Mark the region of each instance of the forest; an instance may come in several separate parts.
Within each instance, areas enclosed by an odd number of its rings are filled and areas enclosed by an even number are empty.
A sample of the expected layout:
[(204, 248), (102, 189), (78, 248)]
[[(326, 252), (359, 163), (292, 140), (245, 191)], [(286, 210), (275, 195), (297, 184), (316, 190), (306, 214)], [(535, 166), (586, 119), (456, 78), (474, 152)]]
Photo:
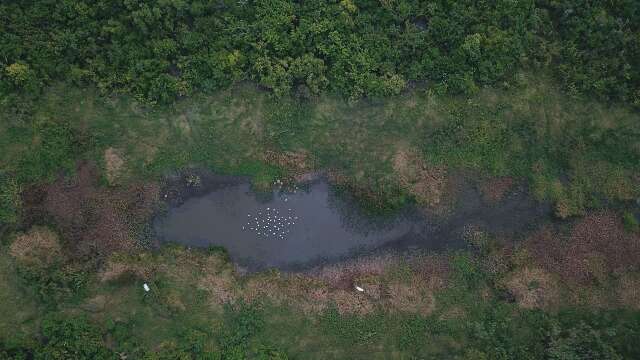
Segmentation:
[[(638, 359), (640, 331), (640, 0), (8, 0), (0, 2), (0, 359), (519, 359)], [(514, 195), (536, 204), (546, 213), (522, 219), (517, 234), (504, 234), (470, 222), (459, 233), (466, 246), (446, 251), (364, 257), (296, 273), (274, 269), (245, 274), (221, 247), (193, 249), (173, 244), (154, 247), (151, 222), (174, 201), (170, 179), (198, 185), (202, 171), (247, 178), (256, 193), (269, 191), (275, 182), (294, 183), (310, 172), (323, 172), (337, 192), (353, 197), (364, 212), (386, 217), (413, 206), (442, 221), (463, 214), (469, 192), (487, 209), (517, 212), (506, 205)], [(354, 283), (364, 288), (364, 295), (353, 290)]]
[(54, 81), (67, 81), (78, 85), (91, 84), (105, 94), (128, 93), (147, 103), (170, 102), (197, 92), (211, 92), (245, 80), (254, 81), (277, 96), (313, 96), (323, 92), (338, 93), (350, 99), (390, 96), (426, 82), (434, 85), (438, 92), (471, 95), (486, 86), (509, 86), (520, 68), (550, 71), (568, 93), (589, 94), (605, 101), (617, 101), (640, 107), (640, 5), (634, 0), (600, 1), (575, 0), (567, 1), (528, 0), (522, 1), (420, 1), (398, 0), (363, 1), (279, 0), (241, 1), (232, 0), (206, 1), (173, 0), (151, 1), (4, 1), (0, 6), (1, 91), (5, 99), (23, 93), (33, 94)]

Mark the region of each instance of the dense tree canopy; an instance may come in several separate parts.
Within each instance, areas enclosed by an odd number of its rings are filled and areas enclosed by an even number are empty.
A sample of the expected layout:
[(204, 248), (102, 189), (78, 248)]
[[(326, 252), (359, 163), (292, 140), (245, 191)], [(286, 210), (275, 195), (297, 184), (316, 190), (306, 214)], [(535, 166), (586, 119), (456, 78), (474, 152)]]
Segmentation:
[(107, 93), (126, 92), (150, 102), (165, 102), (197, 91), (218, 89), (239, 80), (250, 79), (280, 95), (293, 94), (307, 96), (323, 91), (339, 92), (351, 98), (388, 95), (400, 92), (411, 82), (430, 81), (443, 91), (471, 93), (481, 86), (508, 83), (519, 69), (534, 66), (549, 66), (570, 92), (594, 92), (607, 100), (622, 100), (640, 105), (640, 5), (635, 0), (600, 1), (573, 0), (475, 1), (439, 0), (429, 1), (391, 0), (240, 0), (32, 0), (3, 2), (0, 6), (0, 89), (4, 95), (26, 90), (30, 92), (53, 80), (93, 83)]

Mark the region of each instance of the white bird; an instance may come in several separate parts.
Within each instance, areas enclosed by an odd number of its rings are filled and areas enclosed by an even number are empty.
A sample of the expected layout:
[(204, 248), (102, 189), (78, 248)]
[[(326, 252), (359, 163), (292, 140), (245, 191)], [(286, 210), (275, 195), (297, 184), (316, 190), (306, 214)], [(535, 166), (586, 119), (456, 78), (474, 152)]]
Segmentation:
[(360, 292), (364, 292), (364, 289), (356, 285), (355, 288), (356, 290)]
[(144, 288), (145, 292), (149, 292), (150, 290), (150, 288), (147, 283), (144, 283), (143, 286), (143, 290)]

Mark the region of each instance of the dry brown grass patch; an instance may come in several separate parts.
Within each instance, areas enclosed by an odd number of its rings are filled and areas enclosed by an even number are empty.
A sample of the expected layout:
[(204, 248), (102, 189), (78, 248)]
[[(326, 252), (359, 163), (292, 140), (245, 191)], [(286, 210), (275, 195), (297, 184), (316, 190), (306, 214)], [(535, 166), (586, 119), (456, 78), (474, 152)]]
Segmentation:
[(466, 312), (463, 307), (457, 306), (452, 306), (454, 307), (447, 308), (439, 317), (440, 320), (444, 321), (448, 320), (461, 319), (465, 317), (466, 316)]
[(229, 303), (234, 303), (237, 295), (236, 288), (236, 282), (231, 271), (226, 271), (221, 273), (213, 274), (213, 273), (204, 275), (198, 282), (198, 288), (207, 292), (210, 296), (210, 303), (218, 305)]
[(293, 180), (298, 182), (305, 180), (305, 176), (312, 171), (314, 167), (309, 153), (305, 150), (301, 150), (294, 152), (290, 151), (284, 152), (266, 151), (263, 156), (264, 161), (268, 163), (279, 167), (292, 174)]
[(545, 309), (557, 305), (559, 301), (559, 285), (552, 275), (539, 268), (524, 268), (512, 274), (504, 281), (504, 285), (514, 296), (519, 306), (526, 309)]
[(427, 315), (433, 312), (436, 307), (435, 292), (443, 286), (443, 280), (437, 277), (432, 277), (427, 280), (419, 276), (414, 276), (408, 281), (393, 281), (387, 285), (386, 294), (386, 300), (391, 309), (402, 312), (415, 313), (423, 315)]
[(399, 260), (395, 255), (385, 255), (381, 256), (375, 256), (359, 258), (350, 261), (324, 266), (316, 269), (309, 274), (317, 278), (325, 281), (337, 288), (353, 288), (353, 281), (355, 277), (372, 276), (379, 276), (385, 273), (391, 267), (397, 264)]
[(334, 303), (338, 312), (343, 315), (350, 314), (364, 315), (372, 313), (374, 309), (374, 303), (363, 293), (357, 293), (353, 291), (338, 290), (331, 293), (330, 297), (332, 302)]
[(261, 302), (263, 299), (267, 299), (278, 305), (282, 304), (286, 299), (282, 286), (283, 280), (279, 272), (271, 272), (250, 276), (252, 277), (247, 278), (242, 288), (242, 298), (248, 303)]
[(47, 267), (57, 260), (61, 258), (61, 248), (57, 234), (45, 227), (34, 227), (26, 233), (18, 235), (10, 246), (9, 252), (17, 261), (25, 265), (43, 267)]
[(180, 293), (174, 290), (173, 291), (169, 291), (164, 297), (164, 301), (172, 312), (182, 312), (186, 310), (186, 307), (184, 303), (181, 298)]
[(446, 188), (446, 172), (444, 168), (436, 167), (429, 167), (415, 151), (399, 149), (393, 157), (393, 169), (397, 174), (400, 185), (413, 195), (420, 204), (431, 207), (434, 207), (440, 204)]
[(155, 266), (153, 261), (148, 261), (142, 256), (134, 258), (113, 257), (108, 260), (102, 270), (99, 274), (99, 278), (102, 282), (113, 281), (120, 279), (127, 276), (132, 276), (138, 279), (145, 280), (149, 280), (157, 270), (157, 266)]
[(282, 290), (284, 295), (285, 301), (289, 301), (291, 305), (300, 309), (306, 314), (318, 313), (326, 309), (332, 300), (333, 293), (327, 283), (321, 280), (311, 277), (303, 275), (291, 275), (286, 278), (282, 285)]
[(118, 150), (117, 150), (112, 147), (110, 147), (105, 150), (104, 155), (106, 177), (109, 184), (114, 185), (121, 174), (124, 165), (124, 161)]

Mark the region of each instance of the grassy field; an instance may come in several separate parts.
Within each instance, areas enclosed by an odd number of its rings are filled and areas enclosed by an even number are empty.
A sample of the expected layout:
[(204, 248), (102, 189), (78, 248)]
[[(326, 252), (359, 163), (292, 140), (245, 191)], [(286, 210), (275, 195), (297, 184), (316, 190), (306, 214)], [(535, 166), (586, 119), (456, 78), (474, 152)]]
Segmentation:
[[(517, 88), (485, 90), (470, 98), (440, 95), (427, 88), (384, 100), (352, 103), (328, 96), (307, 100), (275, 99), (247, 84), (214, 95), (189, 97), (170, 107), (144, 107), (129, 98), (105, 98), (90, 90), (53, 86), (42, 98), (3, 112), (0, 124), (0, 222), (7, 224), (0, 257), (0, 358), (58, 350), (61, 357), (115, 358), (119, 353), (132, 358), (294, 359), (369, 358), (552, 359), (585, 358), (584, 348), (597, 358), (640, 358), (632, 340), (640, 335), (640, 282), (637, 214), (640, 191), (640, 123), (639, 114), (622, 107), (608, 107), (562, 94), (543, 77), (522, 74)], [(489, 233), (471, 237), (469, 250), (412, 259), (365, 259), (308, 274), (261, 273), (242, 277), (222, 252), (166, 247), (157, 252), (123, 246), (103, 249), (90, 242), (105, 224), (89, 223), (80, 234), (72, 233), (73, 218), (95, 220), (96, 216), (112, 219), (123, 239), (139, 241), (148, 211), (136, 208), (134, 199), (157, 198), (157, 184), (164, 175), (193, 167), (207, 167), (219, 173), (251, 176), (256, 188), (264, 188), (276, 178), (294, 180), (307, 171), (322, 170), (373, 210), (391, 210), (411, 202), (442, 214), (454, 209), (460, 173), (481, 188), (524, 180), (537, 199), (553, 203), (560, 226), (539, 228), (516, 247), (500, 245)], [(354, 282), (367, 289), (363, 295), (353, 291)], [(98, 164), (95, 173), (78, 164)], [(142, 283), (149, 282), (152, 292), (144, 293)], [(45, 347), (31, 350), (37, 340)], [(72, 339), (62, 345), (55, 339)], [(96, 345), (83, 350), (84, 342)]]
[[(205, 166), (221, 173), (251, 175), (258, 185), (300, 170), (328, 169), (351, 188), (381, 207), (399, 205), (413, 199), (427, 206), (437, 206), (447, 192), (451, 174), (460, 169), (472, 169), (478, 179), (507, 176), (526, 179), (537, 198), (554, 202), (559, 217), (584, 214), (586, 209), (600, 207), (610, 202), (630, 202), (640, 195), (638, 183), (640, 160), (638, 113), (621, 108), (606, 107), (563, 95), (543, 78), (522, 74), (520, 89), (486, 90), (471, 98), (456, 98), (435, 95), (431, 90), (418, 90), (385, 101), (349, 103), (328, 96), (309, 101), (275, 100), (249, 86), (240, 86), (213, 96), (188, 98), (171, 107), (145, 108), (126, 98), (105, 99), (90, 91), (64, 87), (52, 89), (41, 99), (23, 109), (26, 114), (6, 113), (0, 134), (2, 168), (21, 184), (54, 177), (62, 169), (73, 170), (76, 159), (90, 158), (113, 172), (112, 183), (122, 183), (132, 179), (147, 179), (190, 166)], [(3, 213), (13, 205), (11, 179), (3, 181)]]
[[(628, 293), (638, 290), (640, 276), (629, 267), (604, 269), (604, 278), (591, 277), (585, 282), (560, 270), (550, 270), (531, 248), (536, 240), (529, 240), (515, 252), (492, 245), (477, 250), (404, 259), (390, 257), (362, 259), (305, 274), (263, 273), (240, 277), (220, 250), (205, 251), (166, 246), (161, 251), (111, 255), (100, 270), (90, 276), (79, 295), (38, 309), (28, 292), (38, 287), (37, 281), (21, 284), (26, 293), (12, 286), (21, 281), (20, 272), (37, 265), (24, 263), (24, 258), (3, 258), (4, 291), (8, 293), (1, 298), (3, 313), (1, 327), (5, 344), (25, 345), (44, 316), (45, 322), (61, 318), (68, 322), (65, 335), (84, 339), (92, 334), (105, 342), (113, 352), (136, 358), (163, 359), (177, 358), (344, 359), (394, 358), (537, 359), (544, 357), (563, 359), (572, 354), (581, 354), (585, 344), (597, 356), (622, 356), (630, 359), (640, 355), (631, 340), (640, 332), (639, 296)], [(359, 294), (343, 283), (346, 278), (366, 289)], [(88, 322), (93, 328), (76, 333), (67, 328)], [(623, 252), (634, 250), (618, 240), (615, 245)], [(603, 251), (589, 253), (587, 259), (608, 254)], [(148, 283), (152, 291), (144, 293), (142, 283)], [(15, 245), (8, 252), (15, 254)]]

